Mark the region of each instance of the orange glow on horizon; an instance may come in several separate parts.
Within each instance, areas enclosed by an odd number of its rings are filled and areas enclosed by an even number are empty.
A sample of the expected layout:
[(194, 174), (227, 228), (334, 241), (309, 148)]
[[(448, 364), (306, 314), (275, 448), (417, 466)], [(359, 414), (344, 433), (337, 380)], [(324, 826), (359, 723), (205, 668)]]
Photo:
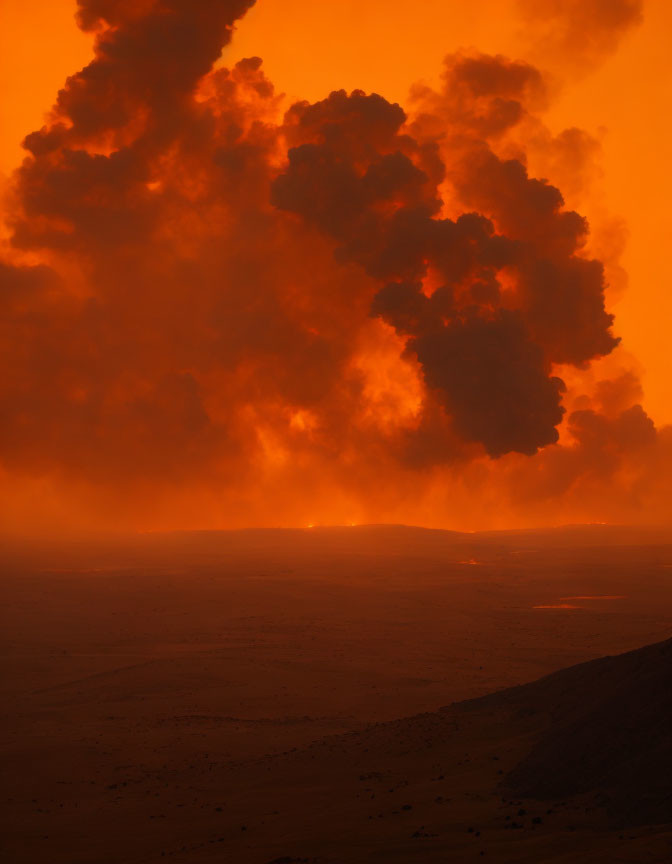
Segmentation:
[(533, 609), (544, 610), (573, 610), (583, 608), (575, 605), (567, 604), (562, 604), (555, 604), (537, 605), (532, 607)]

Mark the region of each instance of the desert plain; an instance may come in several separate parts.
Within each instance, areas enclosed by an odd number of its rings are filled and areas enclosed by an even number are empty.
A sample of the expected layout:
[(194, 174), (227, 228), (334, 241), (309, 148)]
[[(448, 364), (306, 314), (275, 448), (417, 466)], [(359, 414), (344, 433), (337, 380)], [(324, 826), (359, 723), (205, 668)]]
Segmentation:
[[(591, 665), (539, 686), (507, 690), (571, 666), (669, 640), (672, 633), (672, 540), (662, 531), (595, 525), (547, 530), (466, 534), (392, 526), (156, 534), (36, 544), (7, 543), (2, 554), (3, 859), (14, 864), (142, 864), (187, 862), (363, 864), (367, 862), (658, 862), (672, 861), (672, 809), (638, 807), (589, 780), (553, 787), (568, 736), (551, 741), (556, 768), (528, 758), (558, 713), (549, 703), (614, 712), (621, 691), (600, 692), (611, 668)], [(666, 723), (670, 652), (665, 648), (632, 662), (653, 670), (654, 685), (622, 665), (626, 702), (660, 698), (648, 713)], [(637, 730), (638, 712), (630, 724), (647, 760), (648, 727)], [(578, 725), (591, 728), (589, 713)]]

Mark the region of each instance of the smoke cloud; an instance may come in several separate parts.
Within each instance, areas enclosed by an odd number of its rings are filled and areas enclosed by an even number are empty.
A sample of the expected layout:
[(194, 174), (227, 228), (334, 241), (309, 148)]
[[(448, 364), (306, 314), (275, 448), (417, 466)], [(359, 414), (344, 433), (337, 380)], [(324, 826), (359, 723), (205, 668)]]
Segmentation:
[[(564, 148), (593, 159), (592, 141), (574, 129), (553, 138), (539, 118), (549, 98), (543, 75), (528, 63), (472, 53), (448, 56), (440, 90), (416, 86), (406, 110), (375, 93), (335, 91), (316, 103), (299, 102), (286, 110), (255, 56), (226, 69), (214, 66), (250, 0), (189, 3), (184, 0), (79, 0), (79, 25), (95, 33), (95, 59), (65, 82), (45, 127), (25, 137), (26, 159), (11, 181), (6, 218), (12, 234), (0, 265), (0, 321), (4, 359), (0, 379), (0, 479), (18, 511), (15, 527), (33, 519), (83, 526), (167, 527), (389, 520), (474, 527), (602, 517), (660, 521), (669, 430), (658, 431), (639, 405), (639, 381), (615, 361), (605, 378), (586, 372), (617, 348), (613, 317), (605, 308), (606, 266), (588, 253), (589, 226), (550, 181), (531, 175), (524, 143), (528, 139), (553, 162)], [(636, 21), (635, 13), (613, 19), (613, 30)]]
[(581, 74), (585, 74), (594, 68), (616, 49), (621, 39), (635, 26), (642, 23), (644, 0), (518, 0), (519, 9), (525, 20), (525, 36), (531, 47), (531, 53), (535, 60), (545, 65), (561, 65), (566, 71), (568, 64)]

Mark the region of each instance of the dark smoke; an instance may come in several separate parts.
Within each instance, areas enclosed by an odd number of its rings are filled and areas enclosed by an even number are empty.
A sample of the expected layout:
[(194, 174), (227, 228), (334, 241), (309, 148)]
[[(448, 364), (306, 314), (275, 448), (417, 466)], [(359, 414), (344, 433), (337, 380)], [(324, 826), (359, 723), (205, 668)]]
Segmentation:
[[(448, 89), (455, 78), (479, 100), (480, 111), (467, 115), (460, 97), (454, 141), (448, 140), (449, 158), (457, 160), (448, 173), (460, 201), (474, 210), (454, 220), (440, 217), (440, 183), (446, 173), (438, 158), (438, 139), (419, 140), (404, 131), (405, 113), (378, 97), (340, 92), (315, 105), (295, 105), (286, 118), (287, 137), (291, 144), (286, 171), (273, 183), (272, 201), (279, 207), (296, 213), (338, 241), (338, 257), (359, 262), (369, 275), (386, 283), (373, 301), (372, 311), (409, 338), (407, 346), (420, 362), (426, 383), (453, 418), (455, 430), (468, 441), (481, 442), (492, 457), (512, 451), (530, 454), (558, 439), (557, 427), (564, 412), (560, 405), (563, 382), (551, 373), (551, 363), (581, 364), (610, 352), (618, 342), (610, 333), (612, 318), (604, 311), (604, 272), (601, 263), (578, 257), (588, 226), (579, 214), (564, 209), (561, 193), (549, 183), (530, 178), (520, 160), (500, 160), (481, 137), (485, 119), (496, 113), (487, 102), (499, 104), (504, 92), (513, 106), (514, 97), (540, 88), (538, 79), (524, 64), (509, 64), (502, 58), (461, 58), (445, 81)], [(428, 297), (421, 282), (431, 274), (440, 284)], [(499, 278), (503, 272), (516, 286), (506, 291)]]
[[(558, 188), (528, 171), (522, 140), (533, 131), (535, 147), (590, 171), (593, 143), (575, 129), (551, 139), (537, 115), (549, 99), (543, 77), (531, 64), (464, 53), (447, 58), (441, 90), (415, 87), (411, 115), (377, 94), (335, 92), (315, 104), (297, 103), (278, 121), (279, 99), (255, 56), (228, 68), (212, 68), (250, 2), (242, 0), (79, 0), (79, 23), (96, 34), (94, 60), (66, 81), (47, 124), (25, 140), (27, 155), (8, 192), (11, 246), (0, 265), (0, 331), (4, 356), (0, 384), (0, 475), (10, 498), (34, 482), (54, 490), (56, 504), (80, 496), (79, 512), (100, 511), (100, 521), (164, 524), (160, 501), (178, 501), (172, 519), (195, 522), (215, 500), (217, 525), (304, 519), (314, 511), (436, 523), (461, 487), (487, 489), (496, 509), (527, 514), (555, 495), (557, 512), (590, 513), (611, 504), (621, 513), (659, 506), (667, 431), (657, 432), (639, 405), (639, 382), (623, 373), (597, 383), (592, 394), (578, 396), (562, 382), (569, 367), (583, 370), (618, 344), (604, 302), (605, 268), (586, 253), (587, 221), (567, 207)], [(500, 517), (472, 501), (479, 526)], [(456, 519), (463, 504), (448, 508)]]

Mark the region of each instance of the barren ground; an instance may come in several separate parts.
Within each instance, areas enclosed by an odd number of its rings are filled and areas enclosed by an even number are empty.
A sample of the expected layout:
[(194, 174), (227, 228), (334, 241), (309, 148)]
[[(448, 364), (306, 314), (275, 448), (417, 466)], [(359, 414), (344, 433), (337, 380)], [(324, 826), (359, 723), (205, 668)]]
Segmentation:
[[(665, 639), (672, 635), (672, 544), (658, 533), (595, 528), (471, 535), (384, 527), (149, 536), (130, 541), (8, 547), (2, 560), (3, 844), (10, 864), (110, 864), (170, 861), (270, 862), (279, 859), (333, 863), (497, 860), (502, 862), (663, 862), (672, 859), (670, 827), (610, 828), (594, 798), (540, 805), (514, 801), (497, 789), (502, 776), (527, 752), (535, 723), (474, 707), (411, 717), (533, 679), (566, 666)], [(518, 820), (526, 826), (512, 831), (505, 823)]]

